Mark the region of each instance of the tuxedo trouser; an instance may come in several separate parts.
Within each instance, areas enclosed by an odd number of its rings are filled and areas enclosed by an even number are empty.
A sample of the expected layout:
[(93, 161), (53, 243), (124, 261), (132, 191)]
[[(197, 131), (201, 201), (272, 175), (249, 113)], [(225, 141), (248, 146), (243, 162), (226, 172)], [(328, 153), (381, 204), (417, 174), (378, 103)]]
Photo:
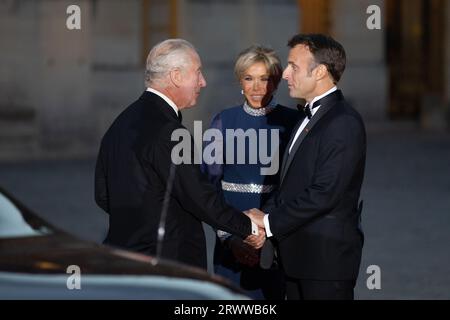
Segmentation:
[(297, 279), (286, 277), (286, 292), (287, 300), (354, 300), (354, 289), (356, 282), (354, 281), (329, 281), (311, 280)]

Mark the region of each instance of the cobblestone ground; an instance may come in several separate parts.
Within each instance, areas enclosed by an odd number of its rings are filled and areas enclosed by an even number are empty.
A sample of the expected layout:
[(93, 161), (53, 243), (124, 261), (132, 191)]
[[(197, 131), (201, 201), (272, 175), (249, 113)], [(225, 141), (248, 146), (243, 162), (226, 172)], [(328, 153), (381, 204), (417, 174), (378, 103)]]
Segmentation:
[[(450, 134), (418, 132), (413, 126), (391, 126), (369, 130), (367, 167), (362, 196), (364, 200), (363, 223), (366, 238), (360, 274), (356, 289), (356, 299), (450, 299)], [(88, 160), (48, 161), (0, 164), (0, 185), (8, 190), (24, 203), (49, 221), (67, 231), (84, 239), (99, 242), (104, 238), (107, 228), (107, 216), (95, 205), (93, 197), (93, 178), (95, 159)], [(367, 269), (372, 264), (381, 268), (381, 290), (370, 290), (366, 287)]]

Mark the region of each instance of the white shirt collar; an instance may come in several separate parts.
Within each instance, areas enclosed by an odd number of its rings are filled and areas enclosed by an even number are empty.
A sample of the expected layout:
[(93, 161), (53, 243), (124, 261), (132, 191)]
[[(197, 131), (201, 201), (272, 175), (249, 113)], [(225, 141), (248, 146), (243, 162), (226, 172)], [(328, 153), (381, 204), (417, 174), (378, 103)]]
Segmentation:
[(151, 92), (157, 95), (167, 102), (175, 112), (178, 117), (179, 110), (175, 103), (169, 98), (165, 95), (157, 90), (154, 89), (149, 87), (145, 90)]
[[(302, 132), (310, 120), (306, 116), (298, 129), (295, 134), (292, 142), (289, 147), (289, 153), (290, 153), (301, 132)], [(323, 94), (314, 98), (313, 99), (309, 104), (310, 105), (311, 105), (316, 101), (328, 95), (337, 90), (337, 86), (335, 86)], [(318, 107), (311, 109), (311, 115), (314, 116), (314, 115), (318, 110), (321, 106), (319, 105)]]
[(337, 87), (335, 86), (333, 87), (321, 95), (314, 97), (310, 103), (308, 104), (310, 105), (314, 104), (315, 101), (319, 100), (324, 97), (328, 95), (337, 90)]

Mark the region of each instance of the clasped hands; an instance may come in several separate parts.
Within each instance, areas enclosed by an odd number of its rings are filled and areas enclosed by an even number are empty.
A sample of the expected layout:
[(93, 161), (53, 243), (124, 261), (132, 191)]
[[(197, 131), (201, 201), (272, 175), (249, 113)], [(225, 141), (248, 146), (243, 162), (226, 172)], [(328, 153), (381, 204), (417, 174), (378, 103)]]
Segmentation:
[(254, 248), (255, 249), (260, 249), (263, 245), (265, 241), (266, 237), (265, 229), (263, 220), (264, 216), (263, 212), (255, 208), (254, 208), (244, 211), (244, 212), (258, 227), (258, 235), (250, 235), (245, 238), (243, 242), (248, 245)]
[(264, 213), (257, 209), (250, 209), (243, 212), (258, 226), (258, 235), (250, 235), (243, 239), (233, 236), (230, 238), (229, 243), (230, 248), (233, 255), (239, 263), (249, 266), (256, 266), (259, 262), (259, 250), (263, 245), (265, 241), (266, 237), (263, 220)]

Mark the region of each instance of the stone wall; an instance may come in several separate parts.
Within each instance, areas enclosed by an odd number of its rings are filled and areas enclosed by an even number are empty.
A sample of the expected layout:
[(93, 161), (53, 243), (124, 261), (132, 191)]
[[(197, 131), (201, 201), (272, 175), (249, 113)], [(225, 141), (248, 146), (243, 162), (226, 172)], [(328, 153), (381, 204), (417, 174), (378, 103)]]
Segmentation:
[[(142, 23), (143, 2), (139, 0), (78, 0), (82, 14), (82, 30), (70, 30), (66, 29), (67, 7), (72, 1), (43, 0), (39, 1), (0, 1), (0, 49), (2, 61), (0, 65), (0, 159), (25, 159), (49, 157), (82, 157), (95, 155), (101, 137), (116, 116), (144, 91), (143, 76), (144, 65), (142, 58), (144, 45)], [(299, 32), (300, 20), (296, 1), (250, 0), (246, 1), (204, 0), (178, 0), (177, 35), (191, 41), (197, 48), (203, 60), (204, 71), (208, 85), (203, 91), (196, 107), (184, 112), (185, 125), (191, 129), (193, 120), (203, 120), (206, 127), (212, 116), (224, 108), (242, 103), (239, 85), (233, 74), (234, 61), (239, 52), (255, 42), (275, 48), (285, 66), (288, 52), (287, 39)], [(340, 84), (346, 96), (368, 122), (385, 121), (387, 106), (387, 72), (385, 60), (385, 30), (370, 30), (366, 29), (367, 7), (373, 4), (380, 6), (383, 13), (384, 0), (336, 0), (331, 7), (332, 34), (345, 46), (348, 57), (348, 66)], [(276, 97), (280, 103), (293, 107), (298, 103), (288, 96), (286, 83), (282, 80)], [(450, 93), (450, 53), (447, 45), (446, 62), (446, 110)], [(166, 17), (167, 12), (162, 12), (164, 2), (154, 0), (149, 17)], [(163, 34), (155, 31), (148, 41), (152, 45), (163, 38)], [(450, 41), (450, 31), (445, 35)], [(447, 17), (450, 9), (447, 5)]]

